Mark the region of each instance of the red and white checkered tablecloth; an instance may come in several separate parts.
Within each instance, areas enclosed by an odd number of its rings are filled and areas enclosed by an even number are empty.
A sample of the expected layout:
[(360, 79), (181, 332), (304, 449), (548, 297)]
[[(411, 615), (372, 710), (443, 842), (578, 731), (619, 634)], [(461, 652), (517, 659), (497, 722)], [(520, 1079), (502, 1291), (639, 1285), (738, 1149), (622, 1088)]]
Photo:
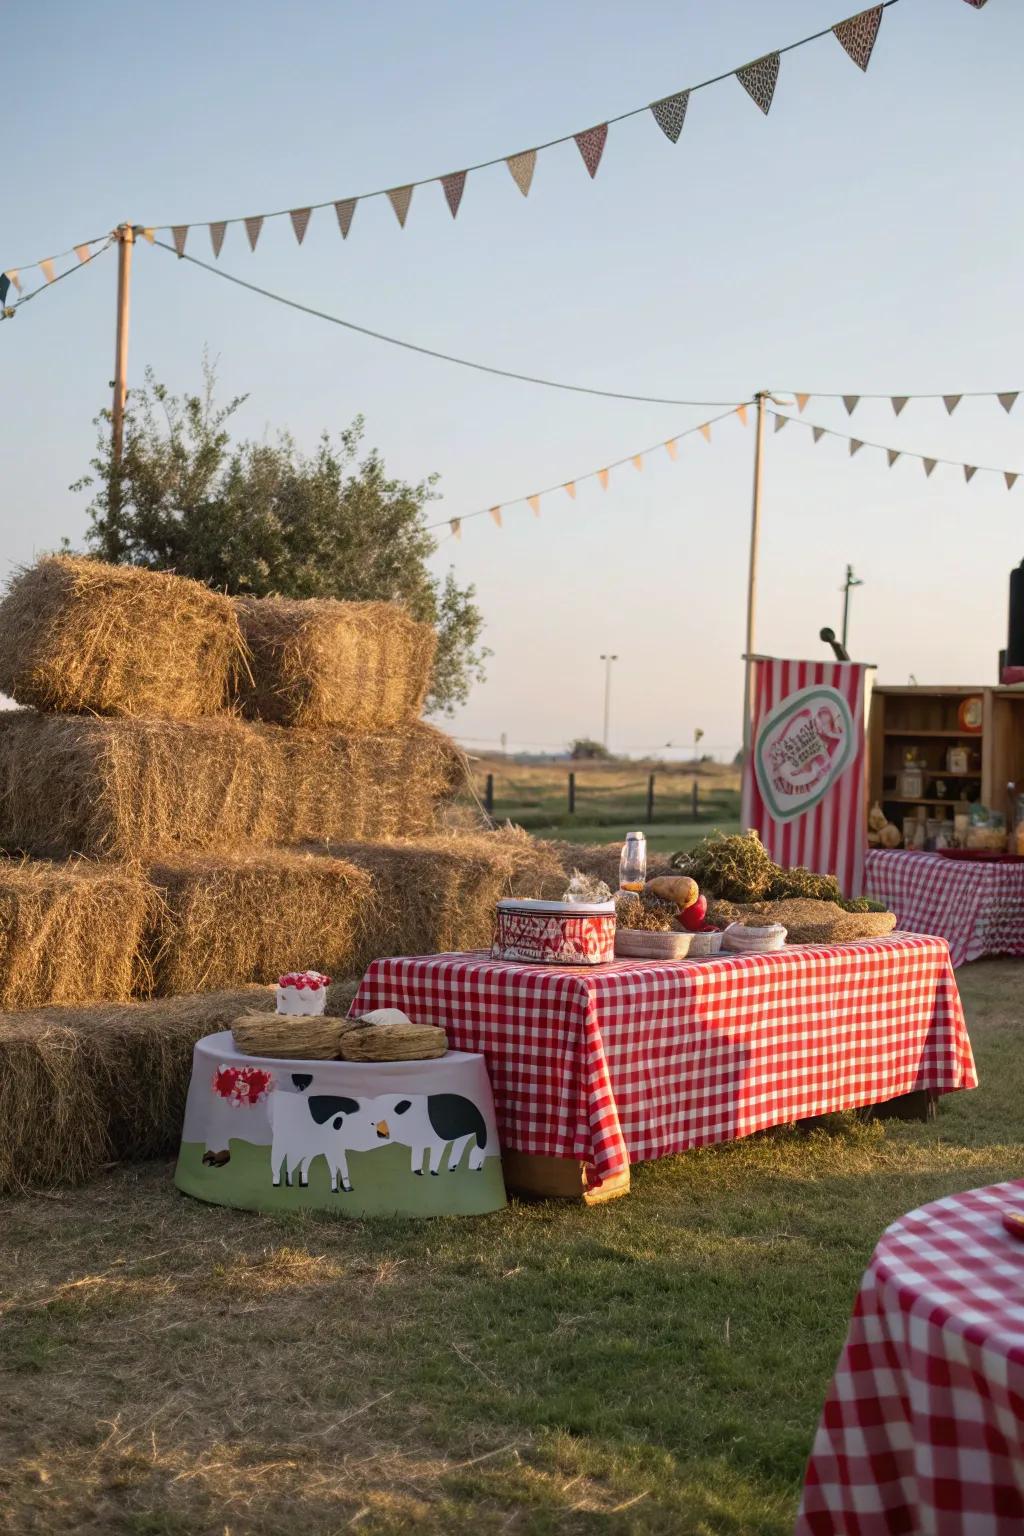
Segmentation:
[(1024, 1215), (1024, 1180), (950, 1196), (905, 1215), (883, 1234), (865, 1276), (811, 1452), (796, 1533), (802, 1536), (1017, 1536), (1024, 1530), (1024, 1246), (1003, 1231), (1000, 1213), (1009, 1207)]
[(444, 1026), (454, 1047), (485, 1053), (495, 1098), (500, 1136), (505, 1148), (585, 1162), (593, 1186), (626, 1171), (631, 1164), (746, 1136), (767, 1127), (928, 1089), (940, 1092), (977, 1086), (973, 1060), (947, 946), (940, 940), (903, 935), (847, 945), (794, 947), (774, 954), (725, 957), (701, 962), (618, 961), (593, 968), (561, 968), (500, 962), (478, 953), (380, 959), (371, 964), (352, 1006), (353, 1013), (397, 1006), (417, 1022)]
[(1024, 863), (1002, 863), (949, 859), (940, 855), (900, 850), (869, 850), (864, 881), (866, 893), (882, 901), (897, 914), (900, 930), (944, 937), (948, 942), (954, 968), (988, 954), (1024, 955)]

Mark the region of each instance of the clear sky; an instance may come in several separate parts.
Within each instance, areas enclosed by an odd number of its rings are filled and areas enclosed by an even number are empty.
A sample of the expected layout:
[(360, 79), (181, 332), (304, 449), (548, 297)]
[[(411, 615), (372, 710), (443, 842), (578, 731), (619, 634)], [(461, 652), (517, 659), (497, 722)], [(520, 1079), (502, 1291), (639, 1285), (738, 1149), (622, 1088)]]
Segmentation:
[[(696, 94), (675, 147), (647, 114), (613, 127), (593, 184), (572, 144), (540, 154), (532, 194), (524, 201), (504, 165), (471, 176), (455, 223), (437, 186), (418, 188), (404, 232), (384, 199), (362, 205), (343, 245), (331, 209), (315, 214), (301, 250), (286, 219), (268, 224), (253, 255), (239, 226), (229, 229), (220, 265), (257, 283), (385, 332), (520, 371), (644, 394), (737, 401), (762, 388), (853, 393), (1024, 389), (1024, 310), (1021, 303), (1024, 7), (1019, 0), (901, 0), (888, 11), (866, 76), (829, 37), (784, 57), (773, 109), (765, 119), (733, 79)], [(323, 0), (178, 0), (57, 0), (7, 12), (0, 63), (0, 126), (5, 158), (0, 269), (48, 255), (121, 222), (192, 223), (340, 197), (459, 168), (576, 130), (746, 62), (847, 15), (845, 0), (534, 0), (343, 5)], [(721, 751), (737, 745), (753, 433), (733, 421), (636, 471), (545, 500), (539, 521), (525, 507), (472, 522), (436, 556), (477, 586), (494, 658), (456, 728), (466, 739), (555, 744), (601, 728), (602, 651), (617, 651), (611, 742), (630, 749), (689, 739), (695, 726)], [(250, 435), (287, 426), (304, 445), (361, 412), (391, 471), (411, 479), (440, 472), (439, 518), (467, 513), (587, 471), (701, 421), (708, 411), (590, 399), (482, 376), (377, 344), (276, 306), (142, 245), (135, 260), (130, 370), (136, 381), (147, 363), (175, 390), (197, 384), (204, 344), (218, 360), (224, 393), (249, 392), (240, 425)], [(1024, 477), (1011, 494), (996, 477), (897, 463), (790, 429), (768, 439), (758, 649), (779, 654), (823, 654), (818, 627), (838, 623), (843, 567), (851, 560), (866, 584), (854, 594), (852, 649), (891, 682), (991, 682), (1003, 638), (1008, 570), (1024, 556)], [(116, 262), (111, 252), (0, 327), (4, 441), (3, 558), (8, 567), (85, 530), (84, 499), (66, 489), (86, 465), (112, 370)], [(965, 401), (951, 419), (940, 401), (911, 404), (897, 421), (886, 402), (864, 403), (849, 423), (840, 400), (810, 401), (805, 418), (907, 449), (1024, 471), (1024, 397), (1010, 418), (991, 400)], [(208, 232), (193, 229), (187, 249), (209, 260)]]

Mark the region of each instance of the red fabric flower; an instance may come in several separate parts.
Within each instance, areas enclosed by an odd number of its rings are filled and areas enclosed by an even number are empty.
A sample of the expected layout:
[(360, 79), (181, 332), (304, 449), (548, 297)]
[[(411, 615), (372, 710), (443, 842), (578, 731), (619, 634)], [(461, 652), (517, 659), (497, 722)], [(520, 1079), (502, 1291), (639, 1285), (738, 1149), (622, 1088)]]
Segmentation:
[(273, 1086), (273, 1074), (267, 1070), (255, 1067), (231, 1067), (221, 1064), (212, 1079), (213, 1091), (226, 1100), (234, 1107), (252, 1107), (264, 1099)]

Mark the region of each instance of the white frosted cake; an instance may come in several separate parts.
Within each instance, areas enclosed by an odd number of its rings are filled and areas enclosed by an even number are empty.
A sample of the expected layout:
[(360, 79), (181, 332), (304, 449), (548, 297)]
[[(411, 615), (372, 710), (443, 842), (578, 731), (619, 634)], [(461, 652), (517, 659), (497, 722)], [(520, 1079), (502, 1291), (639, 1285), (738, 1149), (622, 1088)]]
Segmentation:
[(327, 996), (327, 988), (330, 983), (330, 977), (318, 972), (309, 971), (298, 973), (289, 973), (279, 978), (276, 993), (276, 1011), (279, 1015), (298, 1016), (322, 1015), (325, 1011)]

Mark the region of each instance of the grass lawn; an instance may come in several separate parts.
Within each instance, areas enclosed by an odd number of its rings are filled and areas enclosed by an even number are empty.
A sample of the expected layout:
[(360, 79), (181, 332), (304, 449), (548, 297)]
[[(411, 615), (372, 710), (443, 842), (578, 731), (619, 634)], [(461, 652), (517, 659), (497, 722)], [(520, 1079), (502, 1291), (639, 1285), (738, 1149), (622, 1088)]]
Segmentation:
[(323, 1214), (258, 1216), (202, 1205), (177, 1193), (166, 1163), (114, 1169), (85, 1189), (0, 1201), (0, 1532), (150, 1536), (441, 1533), (780, 1536), (791, 1531), (805, 1458), (862, 1272), (882, 1228), (912, 1206), (950, 1192), (1024, 1174), (1020, 1105), (1024, 1096), (1019, 963), (1000, 960), (959, 973), (983, 1087), (945, 1100), (936, 1124), (862, 1127), (844, 1116), (809, 1138), (787, 1130), (635, 1169), (632, 1196), (598, 1209), (518, 1204), (495, 1216), (422, 1222), (348, 1222)]

